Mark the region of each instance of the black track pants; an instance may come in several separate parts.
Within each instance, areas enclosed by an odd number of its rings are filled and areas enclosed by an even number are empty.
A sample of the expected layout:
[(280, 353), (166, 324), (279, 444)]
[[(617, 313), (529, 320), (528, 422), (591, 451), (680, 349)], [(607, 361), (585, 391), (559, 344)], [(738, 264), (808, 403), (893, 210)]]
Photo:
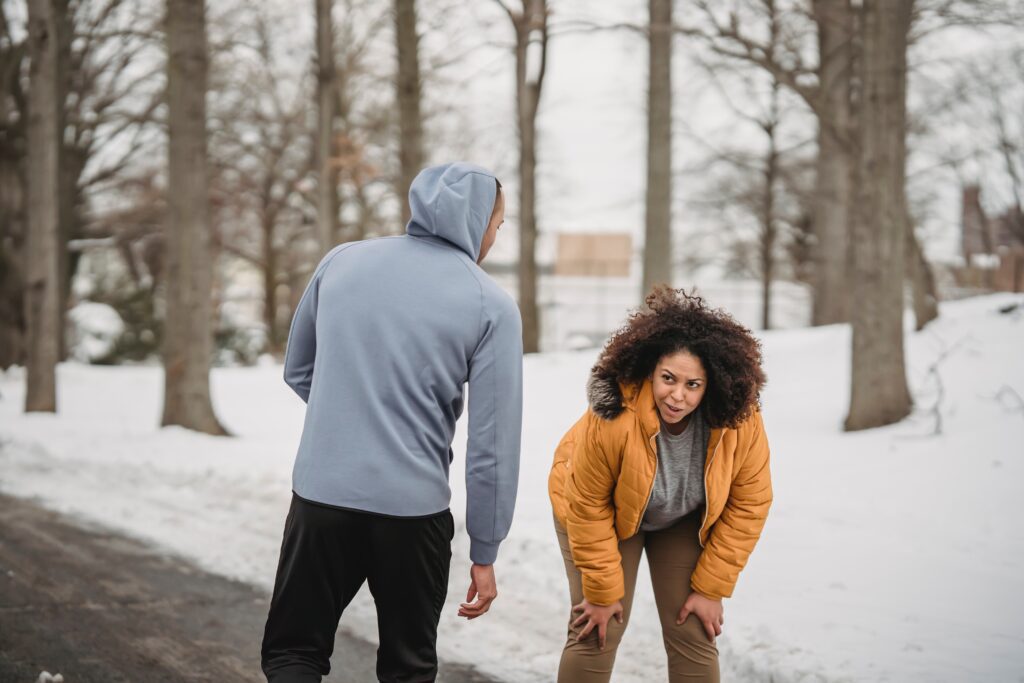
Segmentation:
[(262, 646), (262, 668), (270, 683), (318, 683), (329, 671), (335, 636), (341, 614), (366, 580), (376, 603), (380, 644), (377, 659), (377, 677), (382, 682), (434, 681), (437, 671), (436, 642), (438, 622), (447, 591), (454, 523), (449, 510), (426, 518), (393, 518), (312, 503), (294, 495), (286, 522), (278, 570)]

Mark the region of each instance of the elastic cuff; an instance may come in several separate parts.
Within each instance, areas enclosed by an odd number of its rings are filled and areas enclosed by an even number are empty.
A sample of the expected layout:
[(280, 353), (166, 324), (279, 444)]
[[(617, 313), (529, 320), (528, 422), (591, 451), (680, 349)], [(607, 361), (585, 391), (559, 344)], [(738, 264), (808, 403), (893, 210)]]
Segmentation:
[(496, 559), (500, 542), (486, 542), (471, 537), (470, 557), (472, 562), (476, 564), (485, 565), (495, 564)]

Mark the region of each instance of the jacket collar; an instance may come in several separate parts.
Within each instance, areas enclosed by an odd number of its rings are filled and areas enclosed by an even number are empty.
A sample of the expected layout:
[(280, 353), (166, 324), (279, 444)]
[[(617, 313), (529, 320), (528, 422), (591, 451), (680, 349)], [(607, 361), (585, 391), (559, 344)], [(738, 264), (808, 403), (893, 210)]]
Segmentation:
[(626, 410), (634, 412), (639, 418), (645, 434), (649, 438), (660, 431), (660, 423), (654, 401), (652, 383), (649, 378), (640, 384), (625, 384), (609, 377), (605, 377), (592, 373), (588, 381), (587, 392), (589, 405), (594, 414), (606, 420), (613, 420)]
[[(612, 378), (591, 373), (587, 386), (587, 396), (591, 411), (600, 418), (607, 420), (613, 420), (626, 410), (633, 411), (639, 418), (646, 437), (649, 439), (660, 431), (661, 426), (654, 400), (652, 382), (649, 378), (641, 384), (623, 384)], [(724, 428), (713, 428), (709, 436), (709, 449), (715, 447), (724, 434)]]

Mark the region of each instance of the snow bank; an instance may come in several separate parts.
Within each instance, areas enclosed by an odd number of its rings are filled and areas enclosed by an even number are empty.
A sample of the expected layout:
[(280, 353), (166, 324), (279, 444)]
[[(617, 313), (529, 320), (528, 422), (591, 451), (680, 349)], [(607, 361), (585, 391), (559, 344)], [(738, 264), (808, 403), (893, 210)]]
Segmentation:
[[(719, 642), (726, 681), (1024, 681), (1024, 522), (1017, 502), (1024, 479), (1024, 362), (1024, 313), (998, 314), (997, 309), (1022, 297), (1000, 295), (944, 304), (940, 320), (907, 339), (908, 372), (919, 411), (899, 425), (850, 435), (840, 432), (848, 395), (849, 329), (841, 326), (767, 333), (763, 335), (769, 383), (763, 402), (772, 454), (776, 501), (763, 537), (726, 608), (726, 630)], [(207, 569), (271, 588), (289, 495), (290, 469), (302, 422), (303, 405), (280, 381), (280, 367), (224, 368), (212, 372), (212, 392), (218, 413), (236, 438), (206, 437), (175, 428), (158, 429), (163, 374), (158, 367), (95, 367), (67, 363), (59, 368), (59, 416), (22, 414), (24, 373), (16, 370), (0, 378), (0, 489), (117, 529), (193, 559)], [(584, 408), (584, 379), (595, 350), (528, 357), (521, 485), (515, 523), (497, 563), (500, 596), (489, 616), (467, 623), (455, 615), (468, 584), (468, 542), (464, 532), (461, 456), (465, 438), (464, 423), (457, 436), (453, 507), (457, 524), (450, 591), (441, 626), (439, 654), (512, 681), (550, 681), (556, 668), (569, 600), (546, 495), (547, 472), (555, 442)], [(641, 578), (631, 624), (619, 653), (615, 682), (664, 680), (664, 657), (649, 581)], [(376, 628), (372, 603), (364, 589), (344, 617), (342, 627), (374, 640)], [(931, 363), (952, 347), (936, 373), (945, 391), (940, 436), (929, 410), (939, 394)]]

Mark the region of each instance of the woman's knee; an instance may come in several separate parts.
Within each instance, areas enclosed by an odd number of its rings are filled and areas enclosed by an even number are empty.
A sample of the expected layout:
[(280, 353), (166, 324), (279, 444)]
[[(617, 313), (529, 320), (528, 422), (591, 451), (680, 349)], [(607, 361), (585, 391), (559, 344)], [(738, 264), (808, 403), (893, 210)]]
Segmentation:
[(575, 629), (570, 625), (565, 645), (561, 657), (557, 679), (559, 683), (605, 683), (610, 679), (615, 660), (617, 649), (621, 641), (625, 626), (616, 623), (613, 627), (609, 625), (604, 648), (600, 648), (596, 630), (587, 635), (583, 640), (576, 640), (580, 629)]
[(703, 625), (697, 617), (691, 614), (683, 624), (663, 624), (663, 637), (671, 674), (694, 675), (701, 674), (703, 680), (717, 680), (718, 664), (718, 652), (716, 643), (709, 639)]
[(599, 636), (597, 628), (592, 629), (583, 639), (578, 640), (579, 635), (585, 627), (585, 623), (576, 628), (572, 624), (579, 613), (575, 613), (569, 623), (565, 647), (564, 649), (585, 653), (598, 654), (602, 652), (615, 651), (620, 643), (628, 623), (628, 617), (624, 616), (622, 624), (614, 619), (610, 620), (607, 626), (604, 649), (602, 650), (599, 643)]

